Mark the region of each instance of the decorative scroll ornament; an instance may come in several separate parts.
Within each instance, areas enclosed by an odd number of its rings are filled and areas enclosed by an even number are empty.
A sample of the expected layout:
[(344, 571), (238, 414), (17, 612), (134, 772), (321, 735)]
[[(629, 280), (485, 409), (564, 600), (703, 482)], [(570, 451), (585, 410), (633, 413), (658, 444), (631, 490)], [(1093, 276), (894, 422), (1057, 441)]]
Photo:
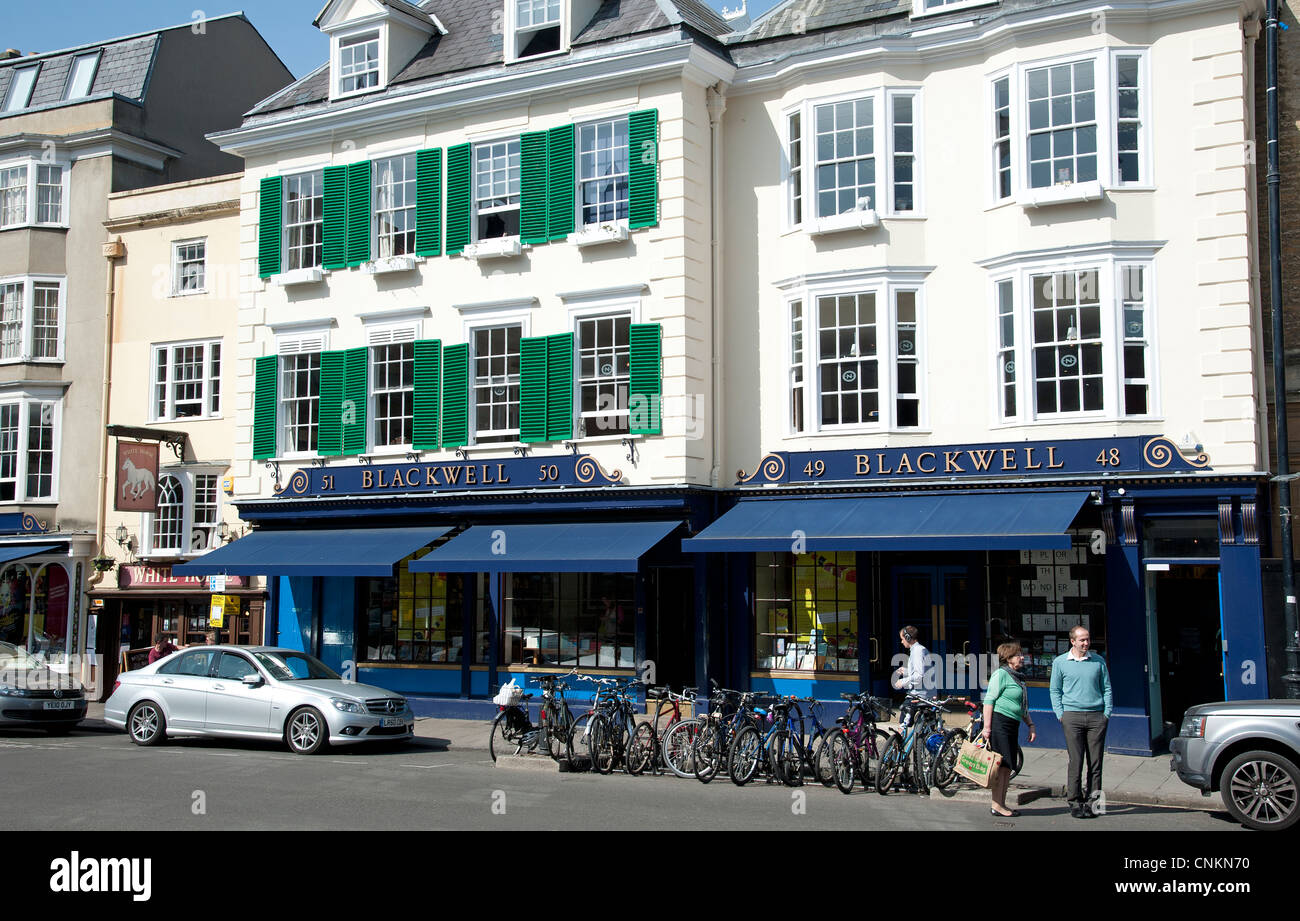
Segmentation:
[(1209, 467), (1210, 457), (1203, 451), (1192, 456), (1183, 455), (1176, 444), (1166, 437), (1161, 436), (1150, 439), (1144, 446), (1143, 451), (1144, 460), (1153, 468), (1162, 469), (1170, 464), (1175, 456), (1181, 456), (1183, 460), (1191, 466), (1199, 469)]
[(607, 474), (597, 460), (589, 456), (585, 456), (578, 459), (574, 468), (575, 477), (584, 484), (592, 483), (598, 475), (606, 481), (603, 485), (616, 484), (621, 482), (623, 478), (621, 470), (615, 470)]
[(291, 477), (287, 485), (287, 491), (297, 495), (303, 495), (308, 491), (310, 484), (308, 472), (299, 468)]
[(46, 532), (48, 529), (48, 521), (40, 520), (30, 513), (24, 512), (21, 521), (23, 531), (31, 532), (33, 531)]
[(738, 471), (739, 483), (747, 483), (752, 480), (761, 472), (765, 480), (769, 482), (779, 482), (785, 477), (786, 463), (782, 456), (775, 454), (768, 454), (760, 462), (753, 473), (746, 475), (743, 469)]

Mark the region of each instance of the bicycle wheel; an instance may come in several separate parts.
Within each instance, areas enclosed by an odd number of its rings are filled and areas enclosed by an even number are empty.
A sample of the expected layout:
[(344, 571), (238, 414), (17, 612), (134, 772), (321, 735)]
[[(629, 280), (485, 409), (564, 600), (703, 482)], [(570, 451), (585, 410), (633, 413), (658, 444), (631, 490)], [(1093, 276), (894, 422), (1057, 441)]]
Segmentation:
[(700, 722), (696, 719), (686, 719), (678, 722), (669, 727), (661, 741), (661, 754), (663, 762), (673, 773), (680, 777), (687, 778), (695, 776), (694, 769), (693, 744), (700, 730)]
[(857, 754), (850, 738), (842, 729), (832, 733), (823, 747), (822, 752), (823, 760), (829, 762), (834, 785), (844, 794), (850, 794), (859, 771)]
[(746, 725), (733, 738), (727, 754), (727, 772), (733, 783), (741, 787), (750, 781), (757, 773), (761, 763), (763, 752), (763, 741), (756, 728)]
[(593, 718), (593, 724), (590, 735), (591, 756), (593, 769), (604, 775), (612, 773), (618, 759), (616, 731), (605, 714), (599, 714)]
[(830, 759), (826, 757), (828, 752), (827, 743), (831, 736), (835, 734), (836, 730), (825, 730), (812, 742), (809, 754), (809, 762), (813, 777), (824, 786), (829, 788), (835, 785), (833, 770)]
[(880, 762), (876, 772), (875, 785), (877, 792), (881, 795), (886, 795), (891, 792), (894, 781), (903, 766), (903, 744), (901, 735), (893, 733), (881, 754)]
[(773, 733), (768, 743), (769, 759), (774, 777), (784, 785), (790, 787), (802, 786), (803, 781), (804, 758), (802, 746), (797, 736), (790, 729), (780, 729)]
[(919, 732), (913, 744), (912, 755), (912, 779), (916, 794), (929, 795), (929, 779), (933, 758), (927, 743), (930, 729), (926, 728), (923, 735)]
[(931, 785), (945, 795), (949, 796), (954, 795), (961, 775), (956, 773), (955, 768), (961, 747), (966, 742), (966, 732), (960, 728), (946, 732), (944, 741), (932, 764)]
[(491, 758), (495, 763), (499, 754), (518, 754), (520, 749), (519, 740), (522, 736), (521, 732), (511, 728), (510, 711), (501, 711), (493, 721), (490, 733), (489, 744), (489, 751)]
[(628, 773), (634, 776), (640, 775), (648, 768), (653, 766), (658, 746), (653, 727), (648, 723), (643, 722), (637, 725), (627, 749), (625, 761)]
[(715, 721), (702, 726), (694, 741), (692, 751), (694, 776), (701, 782), (706, 784), (716, 777), (723, 765), (726, 752), (725, 743), (725, 730)]
[(594, 711), (588, 711), (575, 718), (571, 726), (566, 744), (566, 754), (572, 770), (590, 770), (592, 761), (591, 756), (591, 739), (593, 723)]
[(873, 728), (871, 734), (867, 737), (858, 753), (857, 763), (864, 788), (868, 790), (873, 789), (876, 775), (884, 752), (889, 745), (890, 733), (878, 728)]
[(548, 744), (549, 754), (556, 763), (568, 758), (568, 742), (573, 724), (573, 713), (566, 708), (552, 713), (548, 726)]

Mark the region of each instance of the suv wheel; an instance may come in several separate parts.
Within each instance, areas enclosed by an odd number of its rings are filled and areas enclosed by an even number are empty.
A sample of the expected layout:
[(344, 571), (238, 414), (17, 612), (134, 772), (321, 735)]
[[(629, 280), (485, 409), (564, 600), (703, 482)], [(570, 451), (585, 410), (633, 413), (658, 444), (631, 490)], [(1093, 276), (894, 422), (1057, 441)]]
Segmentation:
[(1233, 817), (1250, 828), (1268, 830), (1279, 830), (1291, 827), (1300, 819), (1300, 769), (1291, 761), (1270, 751), (1249, 751), (1234, 757), (1225, 768), (1220, 784), (1222, 799)]

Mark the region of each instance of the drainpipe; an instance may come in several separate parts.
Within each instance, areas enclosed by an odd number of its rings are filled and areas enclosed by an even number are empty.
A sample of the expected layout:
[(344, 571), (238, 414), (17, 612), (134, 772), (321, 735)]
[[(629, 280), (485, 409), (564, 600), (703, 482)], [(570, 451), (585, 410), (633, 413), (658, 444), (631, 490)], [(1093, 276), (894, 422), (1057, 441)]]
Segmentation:
[(1272, 341), (1278, 470), (1275, 479), (1278, 492), (1278, 516), (1281, 529), (1282, 583), (1287, 638), (1286, 653), (1286, 670), (1282, 678), (1286, 697), (1292, 699), (1300, 698), (1300, 630), (1298, 626), (1293, 554), (1290, 468), (1285, 357), (1283, 339), (1280, 191), (1277, 41), (1278, 21), (1277, 0), (1268, 0), (1266, 29), (1268, 188), (1270, 263), (1270, 291), (1272, 315)]
[(723, 284), (721, 251), (722, 233), (722, 145), (721, 122), (726, 108), (725, 85), (720, 81), (706, 90), (706, 103), (710, 122), (711, 176), (710, 236), (711, 240), (710, 264), (712, 288), (711, 307), (711, 423), (712, 467), (710, 473), (710, 486), (717, 489), (721, 482), (721, 443), (724, 416), (722, 395), (723, 359), (721, 348), (723, 317)]
[[(96, 557), (104, 556), (106, 520), (106, 501), (108, 477), (108, 459), (109, 437), (107, 433), (111, 387), (111, 364), (115, 290), (115, 260), (125, 257), (125, 245), (119, 237), (103, 244), (102, 251), (106, 261), (106, 271), (104, 323), (103, 368), (101, 389), (100, 440), (98, 498), (96, 516)], [(97, 587), (106, 573), (95, 571), (88, 580), (89, 585)]]

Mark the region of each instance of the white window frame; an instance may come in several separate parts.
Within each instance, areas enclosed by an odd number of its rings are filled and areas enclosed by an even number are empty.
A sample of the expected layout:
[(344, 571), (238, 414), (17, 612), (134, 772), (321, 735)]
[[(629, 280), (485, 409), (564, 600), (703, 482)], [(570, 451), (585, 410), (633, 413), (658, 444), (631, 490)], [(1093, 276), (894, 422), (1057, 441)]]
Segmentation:
[[(150, 378), (148, 419), (152, 422), (190, 421), (222, 418), (222, 409), (212, 412), (212, 346), (221, 348), (219, 373), (215, 379), (219, 382), (224, 375), (227, 357), (223, 338), (207, 340), (189, 340), (165, 343), (153, 343), (150, 352)], [(160, 381), (158, 377), (158, 354), (160, 350), (167, 350), (167, 370), (170, 377), (174, 367), (175, 350), (195, 347), (203, 348), (202, 368), (204, 373), (201, 379), (203, 413), (191, 416), (177, 416), (175, 410), (175, 388), (179, 382), (173, 379)], [(159, 415), (157, 393), (160, 385), (165, 386), (166, 413)], [(227, 395), (220, 391), (218, 398), (223, 400)]]
[[(393, 258), (416, 258), (416, 215), (418, 203), (418, 171), (416, 151), (405, 151), (386, 154), (378, 154), (372, 157), (371, 204), (371, 261)], [(410, 159), (410, 170), (407, 178), (394, 186), (408, 185), (411, 193), (408, 204), (400, 208), (384, 209), (383, 214), (395, 214), (401, 212), (409, 212), (410, 218), (409, 229), (401, 233), (409, 233), (411, 244), (407, 252), (385, 255), (381, 254), (381, 238), (386, 235), (380, 233), (379, 184), (379, 162), (389, 160), (402, 161)], [(386, 236), (398, 237), (402, 234), (390, 234)]]
[[(15, 498), (11, 500), (0, 500), (0, 505), (14, 503), (35, 504), (57, 504), (59, 499), (63, 396), (62, 391), (52, 392), (46, 388), (31, 387), (27, 389), (0, 395), (0, 406), (15, 404), (20, 407), (16, 451)], [(49, 496), (29, 496), (26, 491), (29, 460), (29, 438), (31, 415), (34, 409), (46, 404), (52, 405), (52, 451), (51, 491)]]
[[(477, 417), (477, 402), (475, 396), (475, 374), (474, 364), (476, 357), (474, 346), (474, 334), (477, 330), (514, 325), (520, 326), (520, 340), (530, 337), (531, 313), (525, 310), (511, 309), (484, 309), (463, 318), (462, 323), (464, 342), (468, 344), (468, 373), (469, 413), (468, 426), (470, 445), (485, 444), (495, 445), (499, 447), (511, 447), (523, 443), (517, 440), (513, 442), (492, 442), (482, 443), (478, 442)], [(522, 407), (522, 389), (519, 399)]]
[[(97, 77), (102, 55), (100, 51), (96, 51), (75, 56), (70, 66), (62, 97), (63, 101), (68, 101), (87, 98), (92, 95), (94, 83)], [(75, 81), (78, 71), (78, 66), (85, 61), (90, 61), (89, 79), (83, 91), (79, 92), (74, 95)]]
[[(276, 427), (277, 457), (289, 460), (319, 457), (317, 448), (302, 451), (288, 450), (287, 419), (282, 410), (285, 399), (283, 384), (283, 358), (315, 353), (320, 354), (330, 350), (330, 329), (328, 323), (296, 328), (276, 335)], [(319, 382), (318, 378), (317, 407), (317, 427), (319, 440)]]
[[(471, 141), (471, 189), (472, 219), (471, 234), (473, 242), (500, 240), (519, 240), (522, 236), (522, 141), (519, 135), (499, 137)], [(505, 206), (480, 212), (478, 190), (479, 170), (477, 154), (480, 148), (500, 144), (507, 144), (507, 183), (509, 183), (509, 146), (512, 142), (517, 146), (519, 159), (518, 170), (519, 191), (516, 195), (517, 201), (513, 208)], [(508, 212), (512, 210), (519, 215), (519, 230), (514, 234), (507, 234), (500, 237), (481, 237), (479, 231), (480, 215)]]
[[(171, 296), (176, 297), (183, 297), (204, 294), (208, 294), (208, 268), (207, 237), (201, 237), (172, 241), (172, 285)], [(182, 261), (180, 257), (180, 252), (183, 247), (198, 245), (203, 245), (202, 266), (203, 270), (202, 283), (199, 288), (191, 290), (182, 290)]]
[[(65, 160), (48, 161), (33, 157), (0, 161), (0, 171), (26, 167), (26, 185), (25, 214), (20, 221), (9, 224), (0, 223), (0, 231), (25, 227), (48, 227), (67, 228), (69, 224), (70, 180), (70, 163)], [(39, 176), (41, 167), (61, 169), (60, 214), (59, 220), (43, 222), (39, 221), (38, 197), (39, 193)], [(4, 212), (0, 209), (0, 222)]]
[[(986, 75), (985, 148), (986, 152), (985, 181), (990, 209), (1013, 201), (1023, 207), (1031, 207), (1094, 200), (1113, 190), (1152, 190), (1157, 187), (1154, 171), (1152, 112), (1152, 88), (1149, 47), (1106, 47), (1078, 53), (1022, 62)], [(1036, 70), (1087, 61), (1093, 64), (1095, 116), (1097, 127), (1097, 180), (1035, 189), (1030, 187), (1028, 155), (1028, 72)], [(1132, 183), (1121, 183), (1117, 152), (1118, 135), (1116, 115), (1117, 57), (1139, 57), (1139, 93), (1140, 121), (1139, 142), (1141, 181)], [(996, 114), (995, 83), (1004, 77), (1009, 80), (1012, 191), (1009, 197), (1000, 197), (997, 181), (995, 122)]]
[[(559, 23), (549, 23), (544, 26), (519, 27), (518, 22), (518, 13), (517, 0), (505, 0), (505, 22), (506, 26), (504, 47), (506, 63), (534, 60), (568, 52), (570, 45), (570, 0), (559, 0)], [(540, 29), (558, 26), (560, 39), (558, 50), (525, 56), (520, 54), (521, 46), (526, 45), (529, 37)]]
[[(39, 62), (33, 65), (25, 66), (16, 66), (12, 68), (13, 75), (7, 88), (2, 111), (6, 114), (21, 111), (29, 106), (35, 86), (39, 79), (42, 66)], [(18, 84), (19, 74), (32, 73), (32, 80), (20, 105), (18, 102), (15, 91)]]
[[(782, 110), (780, 131), (781, 143), (782, 232), (803, 231), (809, 233), (822, 233), (873, 226), (877, 217), (894, 220), (922, 220), (926, 218), (925, 181), (924, 93), (921, 85), (900, 85), (806, 99)], [(818, 106), (861, 100), (872, 100), (873, 157), (875, 161), (875, 195), (863, 223), (850, 220), (858, 212), (824, 217), (817, 216), (817, 176), (818, 168), (815, 113)], [(912, 97), (913, 116), (913, 209), (899, 212), (895, 206), (895, 143), (892, 118), (895, 100), (900, 96)], [(801, 136), (802, 222), (794, 222), (792, 176), (790, 156), (790, 118), (796, 114), (800, 115)]]
[[(179, 550), (155, 548), (157, 513), (140, 513), (139, 530), (141, 537), (141, 547), (137, 555), (142, 558), (165, 559), (196, 558), (220, 546), (220, 525), (223, 520), (224, 506), (220, 480), (227, 468), (220, 466), (187, 466), (181, 467), (159, 467), (159, 483), (164, 477), (169, 476), (179, 480), (182, 492), (181, 537), (183, 547)], [(195, 548), (196, 534), (195, 512), (198, 476), (211, 476), (216, 482), (216, 519), (211, 528), (211, 534), (208, 547)]]
[[(412, 450), (413, 441), (396, 444), (379, 444), (376, 437), (375, 426), (379, 417), (379, 396), (375, 388), (376, 377), (375, 372), (376, 349), (394, 345), (412, 345), (420, 339), (423, 324), (421, 320), (401, 322), (368, 322), (363, 319), (366, 329), (368, 372), (368, 418), (370, 422), (367, 442), (375, 454), (404, 453)], [(411, 391), (412, 397), (412, 412), (411, 433), (414, 440), (414, 366), (413, 370)], [(386, 393), (401, 392), (390, 388)]]
[[(1149, 422), (1162, 420), (1157, 321), (1157, 279), (1154, 252), (1136, 253), (1100, 248), (1093, 251), (1038, 258), (1005, 266), (990, 274), (988, 296), (990, 379), (992, 383), (990, 426), (996, 428), (1101, 422)], [(1034, 359), (1032, 283), (1033, 276), (1078, 273), (1093, 270), (1098, 273), (1102, 353), (1102, 410), (1038, 413)], [(1145, 379), (1148, 389), (1147, 414), (1124, 414), (1124, 324), (1122, 300), (1123, 271), (1127, 267), (1141, 267), (1144, 272), (1143, 313), (1145, 348)], [(1012, 282), (1014, 333), (1016, 415), (1003, 416), (1002, 362), (998, 321), (998, 284), (1005, 281)]]
[[(606, 225), (627, 226), (629, 221), (630, 203), (630, 170), (631, 152), (628, 116), (624, 114), (586, 120), (575, 125), (574, 132), (574, 156), (576, 204), (575, 226), (580, 229)], [(623, 126), (624, 137), (627, 142), (626, 155), (627, 171), (622, 174), (624, 196), (622, 200), (624, 213), (622, 217), (617, 217), (619, 198), (615, 198), (615, 217), (609, 220), (598, 220), (589, 223), (584, 220), (583, 183), (591, 183), (606, 181), (608, 177), (599, 177), (583, 180), (582, 175), (582, 130), (608, 123), (613, 123), (617, 133), (617, 125), (620, 121)]]
[[(387, 87), (389, 68), (388, 64), (389, 46), (388, 25), (370, 23), (331, 36), (330, 87), (330, 100), (345, 99), (381, 91)], [(347, 91), (342, 91), (342, 50), (345, 43), (372, 36), (378, 43), (378, 77), (376, 85)]]
[[(282, 204), (281, 213), (282, 238), (281, 245), (281, 271), (285, 273), (308, 271), (314, 269), (324, 270), (323, 234), (324, 212), (324, 195), (323, 168), (319, 168), (295, 172), (283, 177), (281, 185)], [(291, 224), (288, 218), (287, 210), (290, 204), (288, 193), (289, 181), (312, 175), (319, 187), (321, 200), (320, 221)], [(290, 231), (291, 227), (302, 227), (320, 225), (320, 239), (319, 248), (321, 252), (320, 260), (314, 265), (306, 265), (291, 267)]]
[[(0, 286), (23, 284), (23, 297), (21, 307), (21, 330), (20, 353), (17, 357), (0, 358), (0, 364), (33, 363), (41, 364), (52, 363), (62, 363), (65, 359), (65, 335), (68, 309), (66, 277), (39, 275), (0, 277)], [(34, 357), (35, 290), (38, 284), (42, 285), (57, 284), (59, 293), (57, 342), (55, 356)]]
[(915, 19), (938, 15), (952, 11), (985, 6), (997, 5), (1001, 0), (941, 0), (941, 5), (931, 7), (932, 0), (913, 0), (911, 18)]
[[(630, 327), (638, 323), (639, 299), (635, 301), (611, 302), (601, 306), (594, 305), (578, 308), (571, 308), (569, 312), (570, 325), (574, 338), (573, 408), (576, 425), (575, 436), (583, 440), (625, 438), (630, 437)], [(584, 380), (581, 367), (583, 346), (579, 326), (584, 322), (608, 319), (615, 320), (626, 317), (629, 325), (629, 341), (628, 345), (629, 375), (627, 395), (628, 403), (623, 409), (616, 409), (611, 412), (600, 412), (585, 413), (582, 408), (582, 388)], [(586, 419), (599, 419), (606, 416), (625, 416), (628, 422), (629, 433), (604, 433), (596, 426), (594, 431), (587, 431)]]
[[(786, 438), (867, 433), (926, 433), (930, 428), (929, 399), (928, 313), (923, 275), (888, 274), (827, 282), (817, 282), (789, 288), (782, 299), (785, 372), (781, 376), (784, 433)], [(819, 298), (862, 294), (875, 294), (876, 302), (878, 419), (875, 423), (823, 424), (821, 415)], [(897, 296), (898, 292), (916, 292), (916, 339), (918, 422), (917, 426), (899, 426), (897, 422), (897, 387), (898, 341)], [(795, 366), (792, 346), (791, 309), (795, 301), (803, 302), (803, 432), (794, 431), (792, 424), (791, 376)]]

